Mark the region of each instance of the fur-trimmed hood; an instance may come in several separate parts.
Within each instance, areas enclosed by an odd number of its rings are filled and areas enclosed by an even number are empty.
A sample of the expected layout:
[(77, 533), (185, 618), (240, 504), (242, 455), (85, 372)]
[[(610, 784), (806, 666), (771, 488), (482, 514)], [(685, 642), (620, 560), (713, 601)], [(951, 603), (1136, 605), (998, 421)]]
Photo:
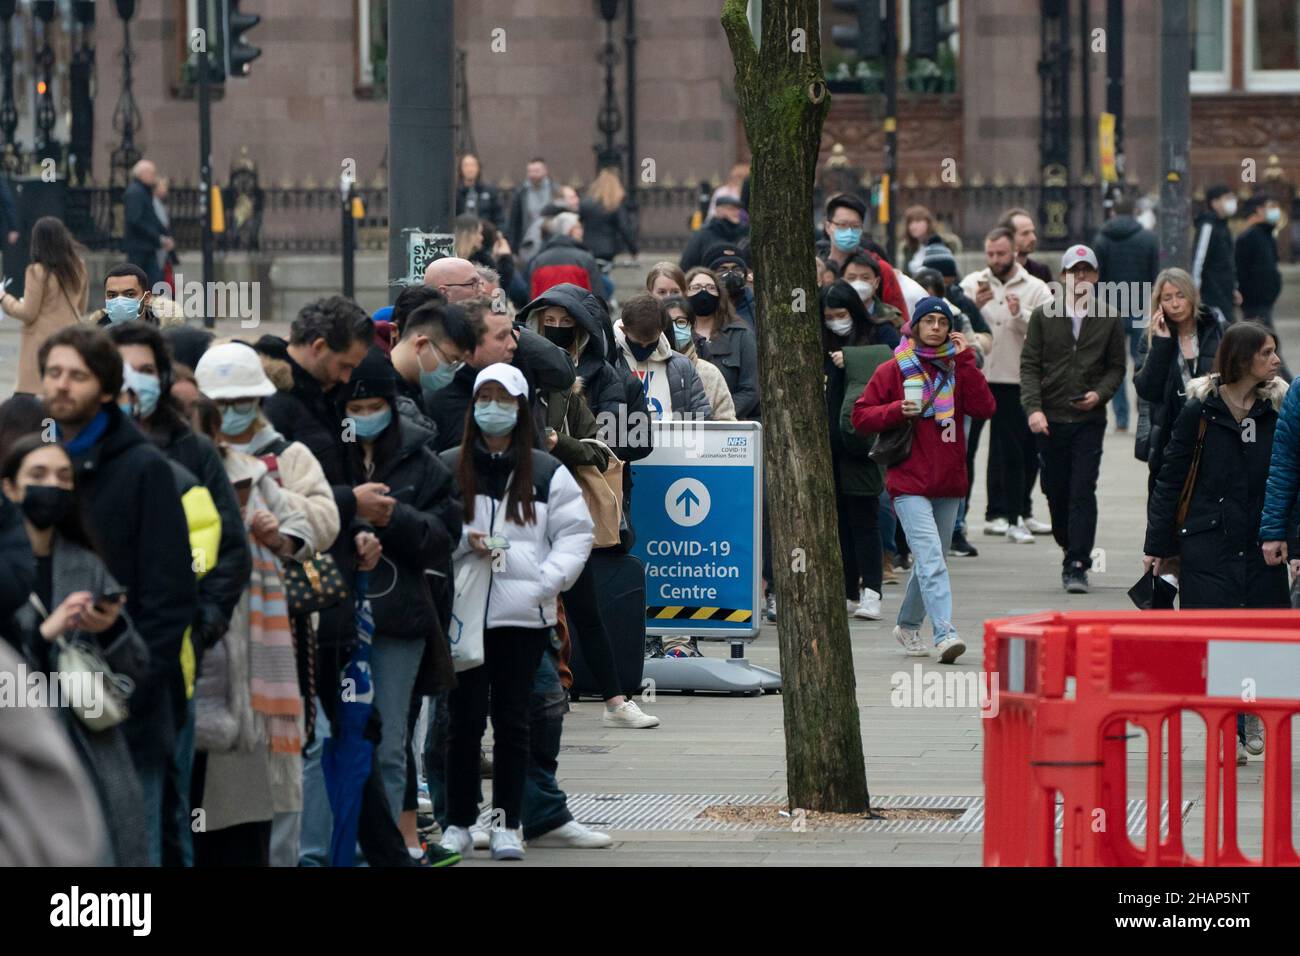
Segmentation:
[[(1219, 377), (1218, 373), (1211, 374), (1193, 379), (1187, 384), (1186, 397), (1203, 402), (1211, 395), (1218, 395)], [(1290, 384), (1280, 377), (1275, 377), (1257, 387), (1257, 394), (1271, 404), (1275, 411), (1280, 411)]]

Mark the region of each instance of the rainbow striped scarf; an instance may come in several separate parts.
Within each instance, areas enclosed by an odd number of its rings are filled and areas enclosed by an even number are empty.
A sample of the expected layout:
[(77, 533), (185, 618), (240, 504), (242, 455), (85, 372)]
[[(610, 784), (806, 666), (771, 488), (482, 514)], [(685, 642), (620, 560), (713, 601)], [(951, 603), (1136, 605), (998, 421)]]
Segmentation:
[(956, 353), (955, 347), (951, 341), (946, 341), (939, 347), (918, 346), (911, 337), (904, 337), (894, 351), (895, 358), (899, 365), (905, 383), (912, 378), (923, 383), (923, 403), (930, 403), (935, 386), (935, 382), (925, 368), (925, 361), (941, 367), (943, 378), (938, 382), (939, 392), (925, 412), (923, 417), (932, 417), (940, 421), (952, 418), (955, 413), (954, 393), (955, 377), (955, 367), (953, 363)]

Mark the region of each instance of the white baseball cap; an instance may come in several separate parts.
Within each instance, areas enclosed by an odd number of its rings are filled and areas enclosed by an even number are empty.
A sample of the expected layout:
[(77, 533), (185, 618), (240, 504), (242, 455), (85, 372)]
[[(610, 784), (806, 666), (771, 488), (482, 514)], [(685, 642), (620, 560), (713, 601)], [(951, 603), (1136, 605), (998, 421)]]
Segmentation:
[(195, 369), (195, 375), (200, 391), (209, 398), (215, 400), (228, 400), (269, 396), (276, 392), (276, 388), (266, 375), (259, 354), (248, 345), (232, 342), (216, 346), (204, 353)]
[(496, 382), (506, 389), (509, 394), (515, 397), (528, 397), (529, 389), (527, 382), (523, 374), (517, 368), (505, 363), (494, 363), (481, 370), (476, 377), (472, 392), (477, 393), (481, 386), (487, 382)]
[(1080, 263), (1088, 263), (1094, 269), (1100, 268), (1094, 252), (1090, 247), (1082, 244), (1076, 244), (1067, 249), (1061, 259), (1061, 272), (1068, 271)]

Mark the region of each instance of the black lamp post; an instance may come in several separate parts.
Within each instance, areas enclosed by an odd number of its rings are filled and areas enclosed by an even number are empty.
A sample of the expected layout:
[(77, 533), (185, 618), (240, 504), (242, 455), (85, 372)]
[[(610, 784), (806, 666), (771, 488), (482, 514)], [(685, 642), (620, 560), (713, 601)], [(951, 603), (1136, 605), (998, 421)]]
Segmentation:
[(140, 115), (135, 103), (132, 90), (132, 66), (134, 58), (131, 46), (129, 23), (135, 12), (135, 0), (115, 0), (117, 11), (123, 23), (122, 88), (113, 114), (113, 129), (120, 137), (119, 145), (113, 150), (111, 158), (111, 182), (115, 185), (125, 185), (129, 180), (132, 167), (142, 156), (135, 143), (135, 135), (141, 125)]
[(0, 70), (3, 82), (3, 93), (0, 99), (0, 133), (3, 137), (3, 157), (0, 161), (5, 172), (12, 175), (20, 171), (20, 149), (15, 137), (18, 120), (18, 113), (14, 96), (14, 59), (12, 19), (16, 11), (16, 0), (0, 0), (0, 22), (3, 28), (0, 32)]
[(594, 146), (597, 157), (597, 171), (608, 166), (618, 168), (623, 165), (623, 149), (618, 146), (616, 137), (622, 126), (622, 118), (615, 92), (615, 68), (619, 61), (619, 53), (614, 41), (614, 21), (618, 14), (619, 0), (599, 0), (599, 9), (605, 25), (605, 39), (597, 59), (604, 68), (605, 75), (604, 90), (597, 122), (598, 129), (604, 136), (604, 144), (598, 143)]
[(32, 5), (33, 16), (42, 23), (40, 45), (36, 52), (37, 81), (36, 88), (36, 108), (35, 113), (36, 133), (35, 152), (38, 160), (61, 159), (62, 147), (54, 138), (53, 132), (57, 117), (52, 90), (53, 70), (55, 56), (50, 40), (51, 27), (56, 7), (54, 0), (35, 0)]
[(95, 3), (91, 0), (74, 0), (73, 11), (77, 27), (77, 45), (69, 67), (69, 78), (71, 121), (69, 135), (69, 178), (82, 186), (93, 171), (94, 105), (92, 90), (92, 79), (94, 74), (95, 52), (90, 42), (95, 18)]

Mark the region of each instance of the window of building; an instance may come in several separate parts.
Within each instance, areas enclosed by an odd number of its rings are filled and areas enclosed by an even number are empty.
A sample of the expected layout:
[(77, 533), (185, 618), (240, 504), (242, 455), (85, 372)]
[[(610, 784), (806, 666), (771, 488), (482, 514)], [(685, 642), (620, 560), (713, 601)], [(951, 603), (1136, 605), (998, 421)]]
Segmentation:
[(1226, 0), (1193, 0), (1190, 10), (1190, 30), (1192, 37), (1190, 86), (1191, 92), (1224, 92), (1231, 88), (1231, 45), (1230, 22)]
[(1247, 0), (1245, 7), (1245, 37), (1244, 50), (1245, 82), (1247, 90), (1267, 92), (1291, 92), (1300, 90), (1300, 0)]
[(356, 86), (358, 95), (383, 99), (387, 98), (388, 12), (388, 0), (356, 0)]

